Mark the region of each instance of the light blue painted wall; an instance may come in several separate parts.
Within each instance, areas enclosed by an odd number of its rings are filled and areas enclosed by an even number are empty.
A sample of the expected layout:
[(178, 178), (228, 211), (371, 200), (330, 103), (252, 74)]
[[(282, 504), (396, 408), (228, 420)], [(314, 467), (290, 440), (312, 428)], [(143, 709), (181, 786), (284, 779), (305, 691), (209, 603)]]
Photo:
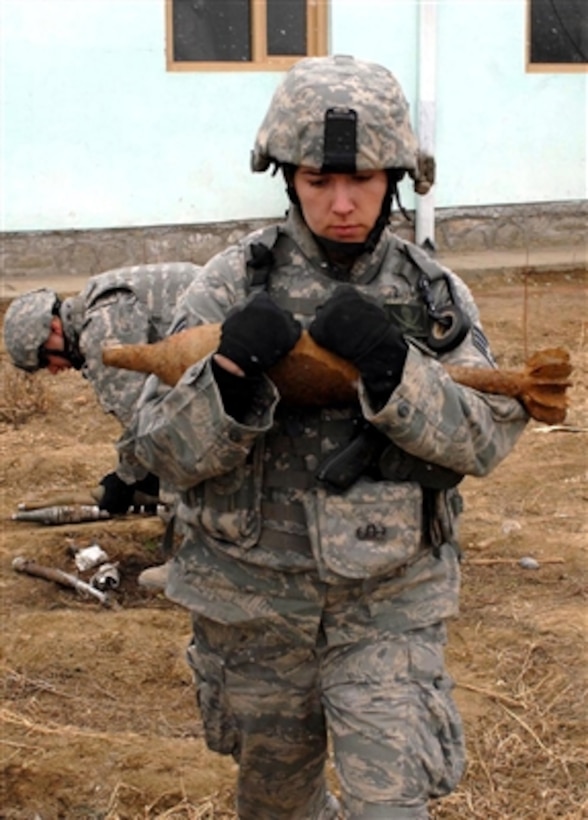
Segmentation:
[(522, 0), (440, 0), (438, 43), (438, 156), (440, 160), (437, 200), (445, 206), (499, 204), (580, 199), (588, 196), (586, 147), (587, 143), (588, 80), (586, 74), (574, 73), (542, 74), (525, 72), (525, 25), (526, 3)]
[(3, 70), (2, 121), (3, 230), (107, 227), (212, 221), (260, 217), (280, 212), (281, 190), (267, 178), (249, 173), (249, 153), (268, 99), (281, 76), (277, 73), (206, 73), (165, 72), (164, 0), (3, 0), (2, 39), (0, 43)]
[[(163, 0), (0, 0), (2, 95), (0, 115), (1, 215), (3, 231), (116, 227), (274, 217), (283, 213), (286, 203), (280, 180), (249, 172), (248, 159), (255, 133), (280, 74), (271, 72), (165, 72), (165, 20)], [(587, 82), (586, 74), (526, 74), (524, 68), (525, 0), (438, 0), (437, 149), (439, 176), (435, 197), (438, 207), (578, 199), (586, 196)], [(330, 48), (387, 64), (397, 74), (416, 113), (418, 73), (418, 0), (331, 0)], [(403, 195), (409, 208), (413, 201), (408, 185)]]
[[(437, 0), (436, 89), (436, 151), (438, 179), (434, 189), (437, 207), (452, 207), (582, 199), (588, 196), (587, 144), (588, 140), (588, 75), (579, 73), (538, 74), (525, 72), (526, 0)], [(416, 125), (419, 70), (419, 0), (334, 0), (332, 26), (334, 51), (348, 52), (386, 64), (394, 71), (410, 100)], [(406, 187), (406, 205), (414, 202)]]

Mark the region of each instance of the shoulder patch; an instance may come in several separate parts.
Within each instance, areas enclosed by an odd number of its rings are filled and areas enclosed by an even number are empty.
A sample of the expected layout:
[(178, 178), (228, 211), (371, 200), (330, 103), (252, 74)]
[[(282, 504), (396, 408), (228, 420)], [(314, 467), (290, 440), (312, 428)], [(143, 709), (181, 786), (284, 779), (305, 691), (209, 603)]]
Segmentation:
[(474, 325), (471, 331), (474, 347), (481, 352), (488, 361), (494, 366), (496, 362), (492, 353), (488, 339), (482, 329), (478, 326)]

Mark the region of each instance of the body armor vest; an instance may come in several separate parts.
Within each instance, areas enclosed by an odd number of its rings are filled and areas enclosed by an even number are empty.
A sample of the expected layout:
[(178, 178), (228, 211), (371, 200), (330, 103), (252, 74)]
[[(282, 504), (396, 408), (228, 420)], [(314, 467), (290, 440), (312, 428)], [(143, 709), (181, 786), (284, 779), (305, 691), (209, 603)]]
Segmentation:
[(79, 295), (64, 300), (60, 312), (66, 336), (76, 346), (87, 313), (105, 297), (124, 291), (134, 294), (139, 301), (148, 307), (150, 318), (150, 332), (148, 342), (153, 342), (163, 338), (171, 323), (179, 293), (189, 285), (199, 271), (199, 267), (191, 263), (164, 263), (128, 267), (113, 270), (90, 278), (87, 285)]
[[(302, 498), (317, 483), (316, 472), (322, 461), (355, 438), (361, 413), (358, 403), (349, 407), (302, 410), (278, 405), (272, 430), (258, 440), (251, 456), (252, 465), (259, 463), (262, 472), (259, 532), (242, 538), (240, 545), (233, 547), (225, 543), (226, 550), (242, 557), (243, 545), (247, 548), (248, 562), (292, 570), (308, 570), (314, 565)], [(291, 237), (271, 226), (246, 249), (248, 287), (250, 291), (265, 289), (280, 306), (291, 311), (305, 328), (311, 322), (318, 306), (328, 299), (340, 282), (307, 261), (301, 254)], [(418, 339), (426, 336), (429, 325), (426, 309), (418, 289), (418, 282), (423, 273), (401, 244), (391, 243), (382, 264), (370, 279), (365, 291), (400, 318), (408, 334)], [(235, 511), (235, 496), (205, 493), (202, 502), (214, 504), (216, 515)], [(440, 268), (434, 281), (429, 277), (434, 287), (446, 277)], [(443, 286), (438, 292), (447, 301), (447, 291)]]

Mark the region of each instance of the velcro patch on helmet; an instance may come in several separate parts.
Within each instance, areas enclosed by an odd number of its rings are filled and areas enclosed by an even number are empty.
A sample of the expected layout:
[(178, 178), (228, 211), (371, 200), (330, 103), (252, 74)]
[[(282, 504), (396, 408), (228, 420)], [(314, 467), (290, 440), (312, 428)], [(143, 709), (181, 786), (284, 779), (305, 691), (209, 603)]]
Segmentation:
[(324, 133), (323, 165), (321, 170), (325, 173), (356, 173), (357, 137), (357, 112), (352, 109), (344, 109), (330, 108), (325, 112)]

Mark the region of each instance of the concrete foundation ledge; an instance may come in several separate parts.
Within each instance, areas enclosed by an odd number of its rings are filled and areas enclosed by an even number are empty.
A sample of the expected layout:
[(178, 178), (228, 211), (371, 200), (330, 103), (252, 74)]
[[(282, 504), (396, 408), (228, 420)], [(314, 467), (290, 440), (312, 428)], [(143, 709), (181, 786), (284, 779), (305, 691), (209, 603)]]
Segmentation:
[[(127, 265), (172, 261), (186, 261), (202, 264), (225, 247), (251, 231), (277, 220), (269, 217), (262, 220), (202, 224), (166, 225), (88, 230), (3, 232), (0, 236), (0, 287), (21, 278), (31, 280), (42, 278), (51, 281), (70, 276), (84, 278), (110, 269)], [(473, 272), (488, 264), (488, 253), (494, 254), (498, 269), (510, 265), (520, 269), (539, 263), (538, 252), (542, 253), (541, 264), (585, 267), (588, 230), (588, 204), (585, 200), (436, 210), (435, 238), (436, 257), (458, 272), (465, 269)], [(401, 215), (395, 213), (391, 222), (396, 232), (407, 239), (414, 240), (414, 226)]]

